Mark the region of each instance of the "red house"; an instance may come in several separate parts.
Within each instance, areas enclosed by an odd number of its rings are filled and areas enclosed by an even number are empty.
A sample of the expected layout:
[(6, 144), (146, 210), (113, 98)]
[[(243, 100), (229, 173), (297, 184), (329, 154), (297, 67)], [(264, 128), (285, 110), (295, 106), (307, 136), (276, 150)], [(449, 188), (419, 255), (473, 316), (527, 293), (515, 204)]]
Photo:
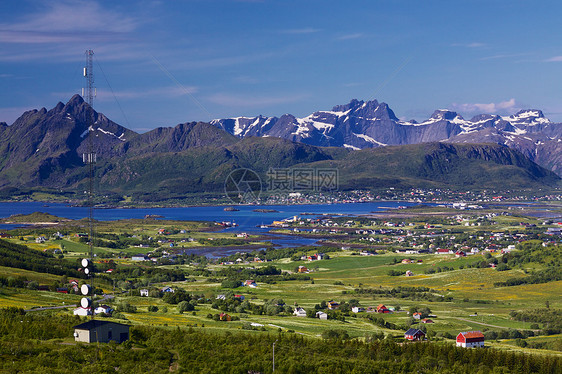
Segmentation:
[(484, 347), (484, 335), (479, 331), (470, 331), (464, 332), (459, 333), (456, 339), (456, 346), (468, 348), (479, 347)]
[(378, 313), (391, 313), (391, 311), (383, 304), (381, 304), (377, 306), (376, 311)]

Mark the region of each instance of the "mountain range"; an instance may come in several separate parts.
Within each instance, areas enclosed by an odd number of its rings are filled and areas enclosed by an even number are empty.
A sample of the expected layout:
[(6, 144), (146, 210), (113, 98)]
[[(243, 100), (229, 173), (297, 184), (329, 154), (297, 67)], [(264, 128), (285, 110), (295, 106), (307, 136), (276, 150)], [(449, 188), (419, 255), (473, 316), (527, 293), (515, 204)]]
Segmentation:
[[(536, 164), (523, 153), (500, 144), (487, 144), (493, 135), (500, 137), (551, 137), (550, 142), (555, 142), (557, 125), (544, 118), (540, 112), (520, 112), (509, 121), (501, 117), (485, 116), (467, 121), (452, 112), (438, 111), (425, 123), (400, 122), (385, 103), (352, 101), (329, 112), (317, 112), (303, 120), (287, 115), (277, 118), (242, 118), (178, 124), (174, 127), (162, 127), (140, 134), (119, 125), (89, 106), (79, 95), (75, 95), (66, 104), (58, 103), (54, 108), (27, 111), (11, 125), (0, 123), (0, 197), (25, 188), (45, 188), (61, 191), (83, 191), (87, 189), (89, 168), (83, 163), (82, 156), (91, 146), (97, 157), (95, 172), (99, 190), (106, 195), (133, 195), (136, 199), (155, 201), (181, 197), (190, 193), (221, 192), (228, 173), (239, 168), (249, 168), (257, 172), (265, 183), (270, 168), (291, 168), (338, 169), (341, 189), (367, 189), (385, 187), (509, 188), (513, 189), (556, 186), (561, 180), (555, 173)], [(472, 134), (479, 135), (475, 145), (468, 136)], [(422, 143), (414, 144), (416, 138)]]
[(273, 136), (317, 146), (331, 146), (358, 149), (372, 148), (393, 145), (415, 144), (427, 142), (478, 143), (493, 143), (505, 145), (521, 152), (535, 162), (562, 175), (562, 124), (552, 122), (543, 115), (542, 111), (534, 109), (522, 110), (510, 116), (503, 116), (484, 114), (475, 116), (468, 120), (455, 112), (447, 110), (436, 110), (429, 119), (422, 122), (399, 120), (386, 103), (380, 103), (376, 100), (366, 102), (353, 99), (347, 105), (338, 105), (327, 111), (318, 111), (301, 119), (287, 113), (280, 117), (241, 117), (211, 121), (212, 124), (238, 137), (259, 136)]

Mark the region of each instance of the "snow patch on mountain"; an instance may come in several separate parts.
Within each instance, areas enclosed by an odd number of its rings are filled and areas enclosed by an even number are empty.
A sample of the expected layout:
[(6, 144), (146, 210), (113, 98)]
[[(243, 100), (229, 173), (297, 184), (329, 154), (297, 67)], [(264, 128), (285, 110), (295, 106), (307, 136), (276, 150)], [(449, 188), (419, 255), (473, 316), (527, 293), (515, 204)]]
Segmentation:
[(382, 143), (378, 141), (367, 135), (363, 134), (358, 134), (354, 133), (352, 134), (370, 143), (375, 144), (381, 146), (387, 146), (387, 144)]

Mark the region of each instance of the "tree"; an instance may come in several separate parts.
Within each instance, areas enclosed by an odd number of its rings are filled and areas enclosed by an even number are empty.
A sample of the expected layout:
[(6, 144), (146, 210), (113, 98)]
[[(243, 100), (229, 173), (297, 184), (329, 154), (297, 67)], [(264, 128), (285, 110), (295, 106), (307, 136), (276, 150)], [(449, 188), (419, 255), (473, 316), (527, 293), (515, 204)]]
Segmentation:
[(194, 306), (189, 302), (184, 300), (178, 303), (178, 310), (180, 314), (187, 311), (192, 311), (194, 310)]

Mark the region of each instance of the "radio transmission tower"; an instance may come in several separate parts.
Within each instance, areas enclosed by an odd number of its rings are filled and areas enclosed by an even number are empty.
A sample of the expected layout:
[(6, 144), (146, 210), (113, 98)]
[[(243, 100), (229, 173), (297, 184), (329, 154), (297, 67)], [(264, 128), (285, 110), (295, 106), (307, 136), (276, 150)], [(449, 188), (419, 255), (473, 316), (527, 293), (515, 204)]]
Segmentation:
[[(82, 294), (85, 296), (81, 301), (82, 308), (90, 308), (93, 320), (94, 316), (93, 299), (94, 294), (93, 279), (93, 267), (94, 224), (94, 165), (96, 161), (96, 156), (93, 145), (95, 128), (95, 116), (91, 118), (86, 117), (86, 120), (92, 121), (88, 128), (88, 152), (83, 154), (83, 161), (89, 168), (89, 187), (88, 191), (89, 225), (89, 260), (85, 259), (81, 262), (85, 272), (88, 276), (90, 280), (90, 285), (81, 289)], [(93, 50), (88, 50), (85, 52), (86, 58), (86, 65), (84, 68), (84, 76), (88, 85), (82, 89), (82, 95), (92, 109), (95, 95), (93, 68)], [(91, 298), (85, 297), (90, 295)]]

